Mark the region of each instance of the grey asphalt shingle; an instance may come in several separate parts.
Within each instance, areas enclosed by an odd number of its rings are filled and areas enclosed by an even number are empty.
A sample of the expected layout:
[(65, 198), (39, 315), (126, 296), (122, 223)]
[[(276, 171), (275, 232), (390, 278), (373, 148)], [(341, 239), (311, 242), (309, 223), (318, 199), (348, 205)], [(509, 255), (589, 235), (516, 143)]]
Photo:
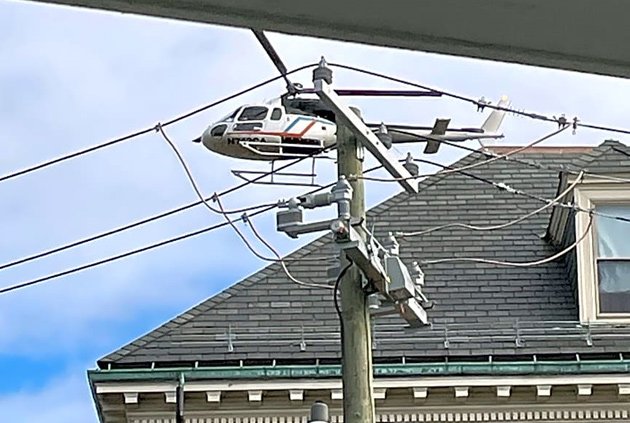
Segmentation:
[[(630, 340), (620, 334), (605, 337), (595, 331), (590, 334), (570, 323), (578, 320), (573, 269), (574, 255), (570, 253), (566, 258), (535, 267), (521, 268), (499, 267), (467, 262), (425, 265), (425, 294), (436, 303), (429, 313), (433, 326), (418, 330), (406, 330), (400, 317), (379, 318), (375, 328), (374, 360), (416, 359), (423, 360), (457, 357), (586, 354), (610, 354), (630, 351)], [(217, 365), (244, 360), (248, 363), (277, 361), (277, 363), (322, 360), (336, 361), (339, 357), (338, 324), (330, 290), (300, 287), (290, 282), (278, 265), (273, 264), (191, 309), (150, 333), (99, 360), (100, 367), (148, 366), (152, 363), (165, 366), (196, 362)], [(539, 202), (509, 193), (461, 174), (430, 177), (421, 183), (421, 191), (418, 195), (398, 194), (368, 212), (369, 227), (374, 224), (377, 237), (383, 239), (388, 232), (411, 232), (449, 223), (462, 222), (480, 225), (496, 224), (514, 219), (541, 206)], [(400, 241), (403, 262), (458, 257), (478, 257), (509, 261), (533, 261), (552, 255), (558, 250), (544, 239), (550, 215), (549, 210), (506, 229), (489, 232), (476, 232), (459, 228), (451, 228)], [(519, 158), (538, 163), (553, 170), (529, 167), (510, 161), (497, 161), (469, 171), (473, 174), (547, 198), (553, 198), (557, 193), (560, 169), (564, 166), (585, 167), (596, 173), (630, 171), (629, 149), (616, 142), (607, 142), (589, 153), (557, 149), (519, 154)], [(297, 279), (326, 283), (326, 268), (313, 260), (288, 264)], [(334, 254), (327, 235), (292, 254), (291, 258), (311, 257), (328, 258)], [(459, 166), (482, 160), (484, 156), (472, 154), (454, 165)]]

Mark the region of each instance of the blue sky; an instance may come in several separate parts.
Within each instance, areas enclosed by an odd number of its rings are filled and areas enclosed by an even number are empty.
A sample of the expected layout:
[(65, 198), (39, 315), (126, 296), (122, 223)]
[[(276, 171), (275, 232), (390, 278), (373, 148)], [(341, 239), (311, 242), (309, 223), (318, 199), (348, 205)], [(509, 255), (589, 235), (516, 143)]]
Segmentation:
[[(0, 175), (149, 126), (275, 75), (273, 67), (249, 31), (189, 23), (3, 0), (0, 10)], [(245, 249), (237, 237), (227, 228), (157, 250), (0, 297), (0, 410), (5, 421), (87, 422), (96, 421), (84, 373), (99, 358), (265, 265)], [(154, 133), (120, 145), (0, 184), (0, 264), (196, 200), (170, 148)], [(289, 67), (315, 61), (323, 54), (330, 60), (364, 67), (476, 97), (496, 98), (509, 93), (515, 107), (551, 114), (565, 113), (590, 122), (622, 127), (630, 126), (626, 99), (630, 97), (630, 81), (575, 73), (271, 34), (270, 38)], [(222, 221), (201, 207), (155, 223), (51, 257), (0, 271), (1, 287), (93, 261)], [(284, 85), (281, 81), (167, 129), (182, 151), (206, 195), (237, 184), (229, 169), (265, 167), (214, 155), (191, 142), (208, 124), (243, 103), (268, 99), (282, 92)], [(367, 120), (430, 125), (436, 117), (451, 117), (455, 126), (479, 125), (485, 117), (469, 105), (446, 99), (401, 100), (355, 99)], [(505, 145), (520, 145), (555, 129), (552, 125), (509, 116), (504, 123)], [(272, 201), (299, 193), (300, 189), (251, 187), (224, 198), (226, 208)], [(286, 254), (309, 240), (291, 240), (275, 232), (273, 213), (254, 220), (267, 239)], [(627, 139), (594, 131), (581, 130), (573, 136), (568, 131), (545, 145), (595, 145), (607, 138)], [(338, 86), (391, 88), (395, 85), (337, 70), (334, 81)], [(368, 184), (368, 203), (373, 206), (399, 190), (395, 184)], [(433, 159), (449, 163), (465, 154), (461, 150), (445, 148)], [(323, 164), (318, 169), (320, 182), (331, 181), (334, 166)], [(409, 148), (418, 155), (421, 146), (398, 147), (401, 155)], [(308, 84), (310, 71), (295, 79)]]

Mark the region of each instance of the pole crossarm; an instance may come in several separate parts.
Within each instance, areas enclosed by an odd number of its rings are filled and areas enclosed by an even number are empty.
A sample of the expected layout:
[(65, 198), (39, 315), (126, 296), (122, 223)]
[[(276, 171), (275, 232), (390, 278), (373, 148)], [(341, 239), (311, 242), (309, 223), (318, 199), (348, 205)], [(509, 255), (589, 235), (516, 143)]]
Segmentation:
[(354, 113), (351, 109), (342, 102), (340, 98), (325, 80), (316, 78), (314, 80), (315, 92), (326, 105), (332, 109), (335, 114), (337, 126), (341, 124), (349, 128), (365, 148), (373, 154), (376, 158), (393, 177), (397, 179), (403, 188), (409, 193), (418, 193), (418, 180), (394, 157), (390, 153), (385, 145), (381, 142), (373, 131), (365, 125), (361, 118)]

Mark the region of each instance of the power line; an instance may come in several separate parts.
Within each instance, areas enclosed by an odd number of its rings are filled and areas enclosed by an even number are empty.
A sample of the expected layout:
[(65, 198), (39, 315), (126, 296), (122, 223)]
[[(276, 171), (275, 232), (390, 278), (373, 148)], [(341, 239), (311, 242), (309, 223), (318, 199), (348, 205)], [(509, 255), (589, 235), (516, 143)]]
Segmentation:
[(571, 125), (574, 129), (581, 127), (603, 131), (630, 135), (630, 130), (624, 129), (614, 128), (607, 126), (580, 122), (577, 117), (570, 123), (565, 117), (556, 118), (555, 116), (550, 117), (542, 114), (515, 109), (508, 107), (496, 106), (484, 101), (451, 92), (441, 90), (431, 87), (384, 74), (352, 66), (335, 63), (331, 63), (328, 65), (348, 70), (411, 86), (440, 94), (444, 96), (449, 97), (473, 104), (477, 107), (482, 109), (486, 107), (494, 110), (503, 111), (537, 120), (557, 123), (560, 127)]
[[(508, 192), (517, 195), (522, 196), (541, 202), (548, 204), (553, 201), (543, 197), (521, 190), (516, 189), (504, 183), (498, 183), (489, 179), (464, 171), (456, 171), (463, 175), (487, 184), (491, 185), (500, 190)], [(625, 222), (630, 223), (630, 219), (622, 216), (617, 216), (599, 212), (595, 210), (584, 209), (574, 204), (570, 204), (559, 202), (553, 206), (556, 207), (560, 207), (572, 210), (596, 215), (602, 217)], [(414, 159), (417, 161), (448, 169), (453, 169), (451, 166), (443, 165), (436, 162), (423, 159)]]
[[(6, 269), (70, 249), (82, 245), (138, 227), (167, 217), (195, 207), (204, 203), (203, 201), (196, 201), (171, 210), (151, 216), (123, 226), (95, 235), (38, 253), (0, 265), (0, 270)], [(203, 199), (208, 201), (215, 197), (222, 197), (232, 193), (258, 181), (266, 177), (286, 169), (299, 163), (312, 156), (305, 156), (294, 160), (271, 171), (263, 173), (252, 179), (239, 184), (221, 192), (212, 195)], [(266, 207), (276, 207), (278, 203), (269, 203), (224, 211), (227, 214), (233, 214), (242, 213)], [(322, 189), (329, 188), (332, 184), (320, 188)]]
[[(497, 154), (487, 150), (481, 150), (468, 147), (462, 144), (445, 140), (427, 135), (422, 135), (398, 129), (387, 129), (391, 132), (395, 132), (422, 140), (427, 140), (434, 141), (460, 149), (470, 152), (474, 154), (486, 157), (488, 160), (470, 166), (476, 167), (490, 163), (496, 160), (503, 160), (542, 170), (546, 170), (556, 172), (564, 172), (575, 175), (582, 173), (587, 176), (597, 179), (616, 182), (630, 183), (630, 179), (590, 172), (585, 169), (578, 168), (569, 164), (558, 168), (531, 161), (518, 158), (512, 156), (536, 145), (565, 130), (565, 127), (551, 133), (525, 146), (519, 147), (505, 154)], [(418, 177), (430, 176), (433, 174), (427, 174)], [(575, 167), (571, 170), (569, 167)]]
[[(199, 235), (208, 232), (215, 230), (228, 225), (228, 222), (223, 222), (208, 227), (153, 244), (100, 260), (60, 272), (32, 280), (2, 288), (0, 288), (0, 294), (2, 294), (42, 283), (98, 266), (147, 251), (166, 245)], [(252, 213), (252, 216), (263, 213), (272, 209), (274, 207), (269, 207)]]
[[(214, 213), (222, 215), (226, 220), (230, 220), (228, 214), (224, 209), (218, 195), (211, 196), (210, 200), (218, 202), (219, 210), (212, 207), (203, 196), (186, 162), (176, 146), (167, 135), (161, 126), (158, 126), (159, 131), (165, 140), (174, 152), (181, 166), (185, 172), (190, 183), (196, 194), (199, 199), (207, 209)], [(256, 251), (234, 224), (231, 224), (232, 227), (243, 241), (249, 250), (258, 258), (265, 261), (276, 262), (280, 262), (288, 277), (295, 282), (301, 284), (305, 284), (298, 281), (289, 273), (282, 259), (275, 249), (266, 242), (254, 229), (250, 220), (249, 222), (252, 230), (265, 246), (273, 252), (277, 257), (277, 259), (270, 258), (263, 256)], [(244, 222), (248, 222), (246, 214), (243, 214), (242, 219)], [(318, 258), (312, 258), (313, 261), (322, 261)], [(310, 260), (307, 258), (299, 261)], [(275, 204), (276, 208), (280, 203)]]
[[(284, 260), (279, 253), (269, 242), (264, 239), (256, 229), (253, 223), (247, 216), (245, 219), (249, 226), (252, 232), (260, 242), (262, 242), (277, 258), (284, 272), (290, 280), (298, 285), (303, 286), (315, 288), (333, 289), (333, 287), (326, 285), (319, 284), (312, 282), (306, 282), (296, 279), (290, 272)], [(321, 262), (321, 259), (315, 259), (320, 262)]]
[(420, 262), (423, 264), (434, 264), (458, 262), (472, 262), (489, 264), (501, 266), (516, 267), (532, 267), (547, 263), (561, 257), (576, 248), (587, 236), (591, 227), (593, 219), (593, 212), (591, 211), (588, 225), (583, 234), (573, 243), (559, 252), (553, 255), (536, 261), (524, 262), (514, 262), (494, 260), (490, 259), (461, 257), (432, 260), (424, 260)]
[[(157, 128), (159, 132), (168, 145), (169, 145), (176, 156), (188, 179), (192, 187), (200, 201), (207, 209), (216, 214), (221, 214), (227, 217), (227, 213), (221, 208), (221, 210), (218, 210), (212, 207), (206, 200), (203, 195), (200, 191), (193, 177), (191, 172), (181, 154), (178, 149), (175, 145), (170, 139), (165, 132), (162, 126), (158, 123)], [(215, 199), (217, 195), (213, 195), (210, 199)]]
[[(241, 218), (219, 223), (208, 227), (143, 247), (114, 256), (53, 274), (7, 287), (0, 288), (0, 294), (2, 294), (30, 286), (39, 284), (108, 263), (124, 258), (145, 252), (166, 245), (177, 242), (208, 232), (221, 228), (234, 223), (243, 218)], [(258, 210), (246, 216), (249, 218), (262, 214), (275, 208), (277, 204), (273, 204)], [(331, 187), (336, 183), (334, 182), (324, 186), (315, 188), (305, 194), (311, 194)], [(375, 171), (383, 166), (375, 166), (365, 171), (365, 173)], [(232, 192), (232, 188), (225, 192)], [(283, 168), (279, 168), (274, 171), (279, 171)], [(198, 201), (195, 205), (201, 204)]]
[[(245, 94), (283, 78), (281, 75), (266, 80), (225, 97), (212, 103), (205, 105), (185, 114), (178, 116), (158, 125), (148, 128), (93, 146), (26, 168), (17, 171), (0, 177), (0, 183), (53, 165), (62, 162), (108, 147), (130, 140), (149, 133), (156, 130), (160, 126), (165, 127), (176, 123)], [(289, 75), (316, 65), (308, 64), (294, 69), (286, 73)]]
[[(76, 247), (137, 227), (167, 217), (194, 207), (200, 204), (200, 202), (195, 202), (137, 221), (126, 225), (95, 235), (57, 247), (29, 256), (9, 262), (0, 265), (0, 271), (9, 268), (35, 260)], [(270, 209), (274, 208), (278, 205), (274, 204), (265, 204), (227, 211), (227, 214), (246, 212), (268, 207)]]
[[(503, 155), (495, 155), (484, 161), (446, 170), (440, 171), (439, 175), (459, 172), (486, 165), (501, 159), (508, 159), (513, 155), (532, 147), (566, 130), (566, 128), (560, 128), (560, 129), (542, 137), (522, 147), (519, 147)], [(387, 178), (365, 177), (360, 177), (359, 179), (381, 182), (385, 182), (398, 181), (423, 178), (429, 176), (434, 176), (434, 173), (425, 173), (427, 174), (422, 174), (399, 178)], [(414, 135), (420, 138), (425, 138), (425, 136), (413, 134), (409, 132), (392, 129), (391, 132), (396, 132), (408, 135)], [(478, 150), (472, 150), (476, 152)]]
[[(146, 246), (104, 259), (100, 260), (50, 275), (2, 288), (0, 288), (0, 294), (2, 294), (49, 281), (108, 263), (124, 258), (148, 251), (159, 247), (177, 242), (208, 232), (233, 224), (242, 218), (239, 218), (220, 223), (195, 231)], [(256, 211), (250, 214), (249, 217), (253, 217), (271, 210), (277, 206), (273, 205)], [(308, 194), (314, 193), (333, 185), (334, 183), (324, 187), (319, 187), (307, 193)]]
[(503, 229), (512, 226), (540, 213), (548, 208), (559, 204), (562, 198), (570, 192), (581, 182), (583, 175), (580, 175), (575, 181), (551, 201), (541, 207), (518, 218), (502, 224), (489, 226), (478, 226), (461, 223), (452, 223), (433, 227), (422, 231), (414, 232), (398, 232), (394, 235), (405, 238), (421, 236), (444, 229), (455, 227), (459, 227), (476, 231), (491, 231)]

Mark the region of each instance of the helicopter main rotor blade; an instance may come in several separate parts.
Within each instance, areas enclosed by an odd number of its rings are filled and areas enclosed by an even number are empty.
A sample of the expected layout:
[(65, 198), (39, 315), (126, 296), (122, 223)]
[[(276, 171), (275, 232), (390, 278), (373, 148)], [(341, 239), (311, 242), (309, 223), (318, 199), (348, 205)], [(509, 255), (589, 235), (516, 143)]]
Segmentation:
[(252, 31), (267, 54), (287, 84), (287, 87), (292, 87), (293, 85), (286, 75), (288, 71), (286, 67), (272, 45), (266, 36), (263, 31), (252, 28)]
[[(418, 90), (389, 90), (367, 89), (335, 89), (334, 91), (340, 96), (363, 96), (386, 97), (439, 97), (443, 94), (434, 91)], [(315, 93), (315, 89), (300, 89), (299, 92), (308, 94)]]

